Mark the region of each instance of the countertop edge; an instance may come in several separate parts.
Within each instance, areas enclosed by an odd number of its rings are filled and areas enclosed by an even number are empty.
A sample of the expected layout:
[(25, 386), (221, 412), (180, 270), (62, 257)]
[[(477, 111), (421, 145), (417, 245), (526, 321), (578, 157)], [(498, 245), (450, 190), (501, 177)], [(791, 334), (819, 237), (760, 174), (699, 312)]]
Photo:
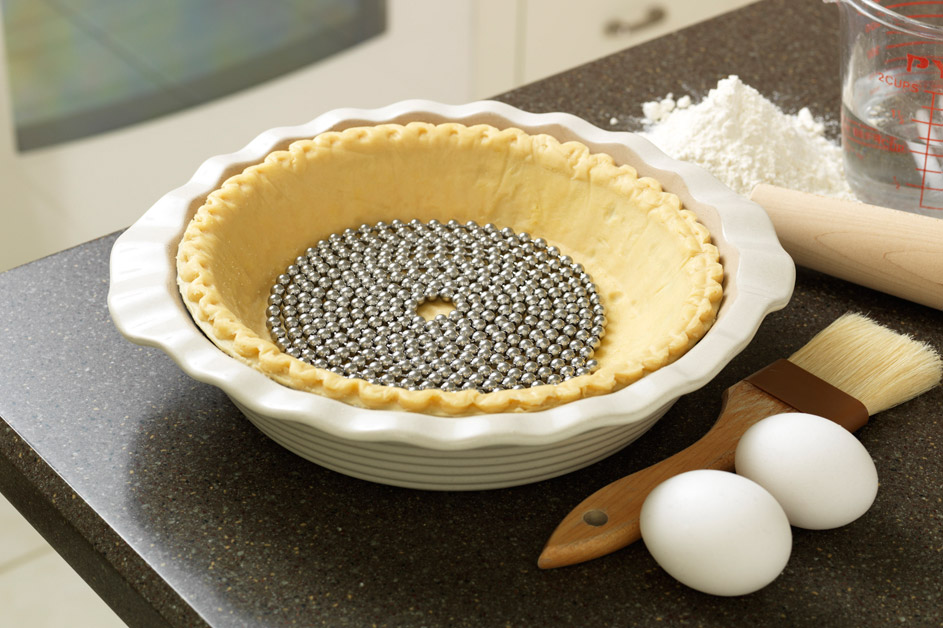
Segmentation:
[[(124, 622), (131, 626), (208, 625), (99, 515), (78, 496), (69, 484), (0, 417), (0, 492), (67, 563)], [(131, 584), (132, 580), (142, 587), (164, 590), (157, 596), (152, 592), (146, 595)], [(166, 599), (165, 608), (159, 609), (148, 600)]]

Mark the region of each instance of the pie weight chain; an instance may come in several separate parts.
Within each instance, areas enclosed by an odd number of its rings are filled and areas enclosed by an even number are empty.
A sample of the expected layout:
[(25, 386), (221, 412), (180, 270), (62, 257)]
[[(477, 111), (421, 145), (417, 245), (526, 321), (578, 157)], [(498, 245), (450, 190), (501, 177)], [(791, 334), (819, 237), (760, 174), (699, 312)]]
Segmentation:
[[(336, 232), (305, 251), (277, 278), (268, 296), (267, 325), (275, 343), (283, 351), (314, 366), (371, 383), (409, 389), (476, 390), (484, 392), (552, 384), (592, 372), (598, 365), (593, 356), (605, 333), (606, 313), (591, 277), (582, 266), (540, 238), (487, 224), (411, 220), (407, 223), (397, 220)], [(421, 304), (431, 301), (449, 304), (454, 310), (427, 319), (418, 313)]]

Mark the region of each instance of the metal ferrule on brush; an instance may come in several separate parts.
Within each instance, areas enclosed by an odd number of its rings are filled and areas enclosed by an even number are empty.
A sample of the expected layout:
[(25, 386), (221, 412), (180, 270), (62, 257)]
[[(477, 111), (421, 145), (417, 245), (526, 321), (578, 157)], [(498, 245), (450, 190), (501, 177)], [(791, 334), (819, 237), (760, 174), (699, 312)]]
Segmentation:
[(867, 408), (861, 401), (785, 359), (780, 359), (748, 377), (745, 381), (801, 412), (821, 416), (841, 425), (852, 433), (868, 423), (869, 415)]

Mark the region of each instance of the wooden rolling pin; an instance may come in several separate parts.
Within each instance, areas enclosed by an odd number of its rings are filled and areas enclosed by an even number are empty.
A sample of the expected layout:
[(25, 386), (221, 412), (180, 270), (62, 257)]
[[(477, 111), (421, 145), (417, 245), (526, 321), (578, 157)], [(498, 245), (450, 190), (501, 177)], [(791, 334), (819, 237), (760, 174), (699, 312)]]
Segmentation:
[(938, 218), (855, 202), (824, 197), (762, 184), (753, 189), (751, 200), (762, 206), (770, 216), (782, 246), (793, 258), (796, 264), (943, 311), (943, 210)]

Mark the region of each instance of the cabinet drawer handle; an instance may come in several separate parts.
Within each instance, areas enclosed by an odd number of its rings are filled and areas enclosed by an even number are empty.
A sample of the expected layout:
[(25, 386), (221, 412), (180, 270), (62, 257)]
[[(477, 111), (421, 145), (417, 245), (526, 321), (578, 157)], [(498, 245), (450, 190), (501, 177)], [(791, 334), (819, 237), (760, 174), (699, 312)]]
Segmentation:
[(614, 18), (606, 22), (604, 26), (604, 33), (608, 36), (613, 37), (623, 35), (632, 34), (653, 26), (664, 20), (667, 16), (667, 12), (664, 7), (658, 6), (650, 6), (646, 11), (645, 15), (634, 21), (630, 21)]

